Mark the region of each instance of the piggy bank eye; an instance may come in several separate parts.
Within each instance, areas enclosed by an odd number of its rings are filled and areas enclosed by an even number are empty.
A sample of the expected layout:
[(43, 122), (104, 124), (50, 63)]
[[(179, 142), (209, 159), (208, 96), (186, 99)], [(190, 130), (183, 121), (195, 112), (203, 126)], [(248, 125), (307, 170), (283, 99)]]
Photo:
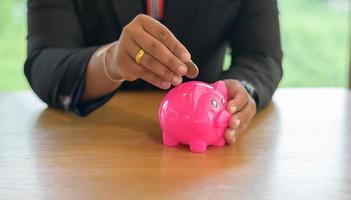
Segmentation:
[(214, 100), (211, 100), (211, 104), (213, 108), (217, 108), (218, 105), (216, 100), (212, 99)]
[(223, 97), (221, 100), (222, 105), (225, 105), (225, 99)]

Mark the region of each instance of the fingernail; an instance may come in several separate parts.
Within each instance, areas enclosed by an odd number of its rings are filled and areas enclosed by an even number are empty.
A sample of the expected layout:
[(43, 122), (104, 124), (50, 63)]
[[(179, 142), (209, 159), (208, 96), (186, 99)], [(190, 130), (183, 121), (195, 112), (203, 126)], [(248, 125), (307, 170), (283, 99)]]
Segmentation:
[(230, 132), (230, 135), (232, 139), (235, 138), (236, 132), (237, 131), (233, 130)]
[(185, 66), (181, 66), (178, 68), (178, 72), (181, 74), (186, 74), (187, 72), (187, 68)]
[(231, 129), (227, 129), (226, 132), (226, 139), (230, 141), (232, 140), (235, 135), (235, 130)]
[(235, 134), (235, 130), (230, 130), (229, 134), (229, 138), (228, 139), (229, 143), (234, 143), (236, 139)]
[(240, 120), (238, 119), (236, 119), (235, 122), (235, 128), (238, 128), (240, 124)]
[(188, 62), (191, 58), (191, 56), (187, 53), (182, 53), (181, 56), (181, 60), (184, 62)]
[(233, 114), (237, 111), (237, 107), (235, 106), (231, 106), (229, 111), (232, 115)]
[(164, 82), (163, 80), (162, 85), (165, 89), (168, 89), (170, 87), (170, 83), (165, 81)]
[(236, 139), (236, 136), (235, 138), (234, 136), (231, 142), (231, 143), (235, 143)]
[(180, 84), (182, 82), (182, 78), (177, 76), (175, 76), (172, 80), (173, 84), (176, 85)]

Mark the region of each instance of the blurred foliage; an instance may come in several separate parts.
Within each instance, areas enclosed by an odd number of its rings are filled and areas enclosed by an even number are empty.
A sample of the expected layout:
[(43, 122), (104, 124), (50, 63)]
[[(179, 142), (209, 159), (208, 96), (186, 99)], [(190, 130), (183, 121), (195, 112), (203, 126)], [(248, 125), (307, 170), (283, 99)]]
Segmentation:
[(29, 88), (23, 72), (23, 65), (26, 53), (25, 47), (26, 27), (26, 1), (22, 0), (1, 0), (0, 5), (0, 90), (24, 89)]
[[(333, 7), (327, 3), (333, 1), (311, 0), (280, 0), (279, 2), (282, 39), (282, 43), (284, 54), (284, 59), (283, 63), (284, 69), (284, 76), (280, 86), (299, 87), (321, 87), (326, 86), (330, 87), (337, 86), (347, 87), (349, 50), (349, 41), (350, 37), (349, 32), (350, 24), (348, 11), (344, 8)], [(342, 4), (347, 1), (334, 0), (335, 5), (338, 3)]]
[[(327, 3), (329, 2), (342, 2), (342, 0), (278, 0), (279, 2), (282, 43), (284, 54), (284, 76), (280, 86), (287, 87), (315, 87), (330, 86), (345, 87), (347, 83), (347, 74), (349, 43), (349, 21), (348, 13), (351, 10), (336, 8)], [(23, 74), (23, 65), (26, 53), (25, 47), (26, 27), (26, 1), (22, 0), (0, 0), (0, 90), (25, 89), (29, 87)], [(225, 65), (230, 64), (230, 57), (226, 56)]]

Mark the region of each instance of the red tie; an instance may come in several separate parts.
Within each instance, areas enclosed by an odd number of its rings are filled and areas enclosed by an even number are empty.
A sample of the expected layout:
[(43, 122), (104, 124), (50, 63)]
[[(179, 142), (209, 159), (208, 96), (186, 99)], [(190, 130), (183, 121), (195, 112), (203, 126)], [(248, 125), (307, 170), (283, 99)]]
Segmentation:
[(159, 20), (163, 18), (164, 16), (164, 0), (146, 0), (147, 6), (146, 5), (147, 10), (147, 14), (152, 17)]

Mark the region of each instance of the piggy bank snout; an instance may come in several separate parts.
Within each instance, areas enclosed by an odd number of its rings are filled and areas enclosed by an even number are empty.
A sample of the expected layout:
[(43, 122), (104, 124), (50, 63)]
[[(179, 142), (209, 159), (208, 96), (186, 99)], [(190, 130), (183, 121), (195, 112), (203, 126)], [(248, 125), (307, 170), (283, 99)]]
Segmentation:
[(225, 109), (222, 110), (216, 115), (215, 120), (215, 127), (218, 128), (225, 128), (229, 126), (229, 121), (231, 117), (231, 114)]

